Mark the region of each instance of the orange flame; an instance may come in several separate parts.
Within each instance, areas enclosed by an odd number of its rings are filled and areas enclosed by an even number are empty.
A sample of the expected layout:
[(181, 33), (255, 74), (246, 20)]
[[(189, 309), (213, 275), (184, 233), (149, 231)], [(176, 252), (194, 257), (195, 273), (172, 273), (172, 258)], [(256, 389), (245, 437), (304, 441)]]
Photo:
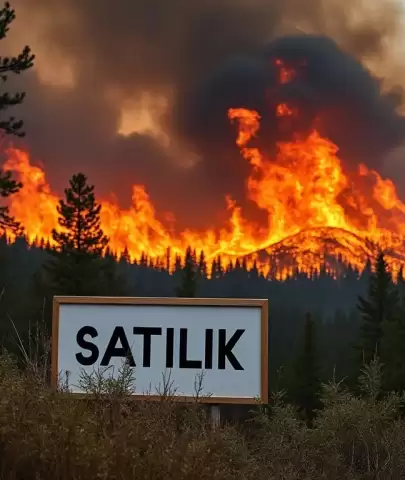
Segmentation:
[[(140, 258), (144, 252), (156, 263), (165, 261), (170, 250), (172, 265), (176, 255), (183, 255), (188, 245), (198, 252), (204, 251), (207, 261), (220, 256), (225, 263), (245, 256), (249, 267), (255, 262), (265, 275), (277, 267), (279, 277), (284, 278), (298, 270), (306, 273), (320, 270), (322, 262), (326, 262), (328, 271), (336, 273), (337, 264), (329, 260), (338, 258), (361, 270), (375, 243), (396, 253), (388, 258), (393, 272), (397, 272), (405, 260), (405, 206), (399, 198), (394, 183), (361, 164), (356, 173), (345, 172), (338, 156), (338, 147), (314, 130), (306, 137), (278, 143), (276, 157), (269, 159), (257, 148), (248, 145), (258, 134), (261, 118), (258, 112), (242, 108), (228, 110), (229, 121), (237, 123), (237, 144), (243, 157), (251, 165), (251, 172), (247, 181), (247, 197), (267, 213), (267, 225), (262, 227), (245, 218), (242, 210), (230, 196), (226, 197), (230, 220), (221, 228), (202, 231), (186, 230), (175, 236), (158, 216), (143, 185), (133, 185), (132, 207), (123, 211), (115, 200), (101, 200), (101, 227), (110, 239), (110, 248), (119, 255), (127, 251), (132, 260)], [(30, 164), (28, 153), (10, 148), (4, 169), (15, 172), (24, 187), (9, 199), (10, 213), (23, 224), (30, 243), (44, 238), (52, 244), (51, 230), (58, 227), (57, 206), (59, 199), (50, 189), (43, 170)], [(281, 60), (276, 60), (280, 73), (279, 83), (291, 81), (295, 74), (294, 70), (287, 68)], [(299, 114), (284, 103), (277, 106), (277, 115), (286, 118)]]
[(281, 59), (276, 59), (274, 63), (278, 67), (279, 75), (279, 82), (282, 84), (288, 83), (293, 80), (296, 76), (296, 71), (294, 68), (288, 67), (285, 64)]
[[(313, 245), (313, 229), (334, 229), (333, 237), (341, 244), (345, 244), (347, 234), (351, 234), (357, 239), (367, 240), (384, 248), (396, 251), (397, 257), (404, 257), (405, 206), (398, 197), (395, 186), (391, 180), (382, 178), (376, 171), (370, 170), (360, 163), (357, 177), (346, 174), (337, 155), (338, 147), (323, 137), (315, 130), (306, 138), (278, 144), (278, 153), (275, 159), (268, 160), (255, 148), (246, 148), (247, 144), (259, 130), (257, 124), (253, 132), (249, 129), (252, 123), (252, 118), (257, 118), (257, 112), (229, 109), (229, 118), (239, 120), (239, 132), (244, 132), (244, 142), (238, 142), (243, 156), (252, 165), (253, 170), (248, 180), (248, 196), (262, 209), (268, 212), (268, 235), (266, 241), (268, 245), (272, 245), (303, 232), (311, 232), (308, 237), (301, 235), (302, 245), (297, 245), (297, 260), (303, 270), (308, 270), (308, 265), (304, 265), (304, 252), (312, 252), (321, 248), (319, 242)], [(334, 251), (329, 250), (329, 253), (346, 257), (347, 261), (361, 268), (361, 263), (357, 261), (355, 255), (349, 255), (342, 250)], [(282, 105), (278, 110), (281, 114), (289, 116), (291, 111), (287, 106)], [(398, 271), (401, 261), (392, 259), (393, 272)], [(245, 135), (250, 131), (252, 135)]]
[[(245, 146), (254, 138), (260, 126), (259, 113), (243, 109), (230, 109), (228, 118), (239, 123), (237, 142), (245, 159), (251, 164), (252, 170), (247, 183), (248, 197), (269, 214), (266, 228), (261, 228), (244, 218), (242, 210), (229, 196), (226, 201), (230, 215), (228, 225), (218, 230), (210, 229), (202, 232), (187, 230), (175, 238), (158, 218), (154, 208), (143, 186), (133, 185), (132, 208), (123, 211), (115, 201), (102, 200), (101, 222), (104, 232), (109, 236), (111, 249), (119, 254), (127, 250), (131, 259), (139, 259), (144, 252), (155, 261), (165, 258), (169, 248), (171, 253), (183, 255), (187, 246), (191, 245), (199, 252), (203, 250), (208, 260), (220, 255), (224, 262), (249, 255), (249, 264), (258, 259), (258, 253), (264, 250), (271, 254), (281, 245), (285, 248), (293, 248), (295, 267), (286, 267), (280, 276), (285, 277), (296, 267), (301, 271), (320, 270), (320, 260), (326, 254), (337, 256), (361, 269), (366, 259), (367, 251), (365, 240), (369, 239), (397, 251), (402, 256), (404, 252), (403, 241), (405, 233), (405, 206), (398, 197), (393, 182), (383, 178), (376, 172), (360, 164), (357, 174), (346, 175), (337, 154), (338, 147), (314, 131), (306, 138), (278, 144), (278, 153), (274, 159), (267, 159), (258, 149)], [(9, 149), (4, 169), (16, 172), (24, 187), (10, 199), (10, 213), (24, 225), (29, 241), (34, 242), (42, 238), (52, 243), (51, 233), (53, 228), (57, 228), (57, 206), (59, 199), (50, 189), (43, 170), (30, 164), (28, 153), (15, 149)], [(402, 263), (400, 259), (391, 258), (391, 265), (396, 272)], [(267, 274), (270, 268), (267, 261), (258, 264)]]
[(276, 110), (276, 115), (279, 117), (290, 117), (294, 115), (294, 110), (290, 108), (287, 104), (284, 103), (282, 104), (277, 105)]

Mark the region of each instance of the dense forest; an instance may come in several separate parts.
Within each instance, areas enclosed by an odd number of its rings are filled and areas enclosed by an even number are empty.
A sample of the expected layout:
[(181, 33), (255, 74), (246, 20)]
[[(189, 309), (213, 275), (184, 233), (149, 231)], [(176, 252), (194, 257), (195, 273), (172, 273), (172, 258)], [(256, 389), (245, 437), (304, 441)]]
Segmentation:
[(40, 338), (50, 338), (52, 295), (163, 296), (257, 298), (267, 298), (269, 302), (269, 347), (270, 389), (287, 388), (292, 398), (308, 410), (308, 415), (316, 407), (317, 391), (322, 381), (332, 377), (343, 378), (355, 388), (356, 380), (361, 365), (372, 360), (375, 353), (385, 362), (386, 387), (392, 389), (403, 388), (402, 359), (404, 355), (401, 343), (405, 330), (405, 316), (403, 308), (404, 282), (401, 271), (396, 284), (392, 279), (382, 251), (366, 265), (361, 273), (349, 267), (336, 280), (324, 271), (310, 276), (298, 274), (283, 281), (263, 276), (255, 267), (248, 269), (243, 259), (223, 266), (220, 258), (207, 262), (202, 251), (199, 255), (190, 246), (183, 257), (176, 258), (174, 271), (170, 272), (162, 262), (153, 263), (146, 255), (133, 263), (125, 253), (118, 258), (108, 249), (109, 240), (100, 227), (100, 206), (96, 200), (94, 186), (89, 184), (86, 176), (81, 173), (73, 176), (58, 207), (59, 225), (53, 232), (53, 247), (44, 242), (30, 246), (23, 235), (11, 243), (3, 235), (0, 246), (2, 296), (0, 306), (1, 318), (0, 329), (3, 346), (16, 354), (23, 344), (26, 352)]

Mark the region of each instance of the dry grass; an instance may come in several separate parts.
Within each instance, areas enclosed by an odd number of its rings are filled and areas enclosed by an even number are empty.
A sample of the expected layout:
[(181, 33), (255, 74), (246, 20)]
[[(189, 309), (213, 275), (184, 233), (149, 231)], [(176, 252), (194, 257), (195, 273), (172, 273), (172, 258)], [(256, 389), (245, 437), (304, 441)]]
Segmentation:
[(323, 401), (324, 409), (319, 413), (313, 429), (309, 429), (298, 420), (292, 407), (283, 403), (282, 393), (274, 396), (270, 410), (257, 408), (254, 428), (247, 429), (243, 426), (224, 425), (214, 432), (203, 409), (196, 403), (180, 407), (168, 396), (162, 396), (162, 402), (133, 402), (128, 394), (131, 386), (129, 379), (118, 384), (83, 379), (96, 396), (94, 400), (78, 400), (69, 395), (54, 391), (46, 386), (43, 375), (31, 368), (20, 370), (7, 354), (0, 356), (0, 478), (5, 480), (56, 479), (140, 479), (199, 479), (289, 479), (405, 479), (405, 425), (399, 414), (402, 399), (394, 394), (379, 400), (381, 372), (377, 361), (365, 368), (360, 379), (364, 394), (360, 397), (353, 396), (334, 381), (324, 387)]

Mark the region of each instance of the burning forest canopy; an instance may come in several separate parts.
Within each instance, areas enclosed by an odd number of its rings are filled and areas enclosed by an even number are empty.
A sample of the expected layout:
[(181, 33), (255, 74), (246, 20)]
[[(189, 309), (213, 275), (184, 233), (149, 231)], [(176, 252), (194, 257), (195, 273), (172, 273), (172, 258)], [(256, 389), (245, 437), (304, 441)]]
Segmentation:
[(188, 244), (211, 259), (220, 255), (225, 261), (244, 257), (268, 271), (270, 262), (281, 266), (282, 276), (298, 270), (307, 271), (324, 263), (335, 273), (341, 260), (361, 269), (377, 243), (387, 249), (393, 271), (405, 261), (405, 205), (400, 197), (405, 190), (400, 174), (405, 131), (405, 119), (402, 115), (401, 67), (395, 54), (401, 31), (402, 9), (400, 2), (308, 1), (273, 1), (172, 2), (143, 0), (117, 2), (112, 11), (110, 2), (99, 0), (96, 10), (88, 1), (64, 0), (55, 5), (49, 0), (17, 0), (14, 6), (17, 12), (16, 31), (6, 40), (5, 48), (11, 50), (21, 43), (30, 43), (37, 56), (37, 67), (23, 84), (28, 94), (21, 116), (26, 120), (27, 139), (5, 150), (4, 169), (13, 171), (25, 186), (9, 200), (11, 213), (23, 224), (30, 241), (51, 240), (51, 230), (57, 226), (56, 206), (70, 175), (83, 170), (95, 185), (102, 205), (102, 226), (117, 254), (127, 250), (134, 260), (146, 252), (155, 260), (171, 254), (183, 254)]

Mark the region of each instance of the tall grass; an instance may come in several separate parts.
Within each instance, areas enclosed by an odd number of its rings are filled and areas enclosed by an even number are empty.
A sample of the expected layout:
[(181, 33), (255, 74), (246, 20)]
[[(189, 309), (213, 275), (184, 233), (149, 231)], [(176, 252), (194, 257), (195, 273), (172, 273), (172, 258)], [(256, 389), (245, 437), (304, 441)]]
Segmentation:
[(213, 430), (206, 412), (197, 402), (179, 406), (170, 395), (163, 394), (160, 402), (134, 401), (131, 397), (131, 372), (123, 370), (121, 379), (106, 384), (100, 379), (83, 377), (83, 386), (94, 394), (86, 400), (52, 390), (36, 368), (20, 368), (7, 353), (0, 355), (0, 478), (5, 480), (90, 479), (168, 479), (260, 479), (405, 479), (405, 425), (400, 413), (403, 400), (397, 393), (381, 397), (381, 367), (377, 360), (362, 370), (359, 380), (363, 395), (355, 396), (334, 380), (323, 386), (322, 405), (312, 428), (308, 428), (297, 416), (293, 406), (284, 403), (282, 391), (274, 395), (270, 407), (258, 405), (253, 415), (253, 424), (238, 425), (224, 424)]

